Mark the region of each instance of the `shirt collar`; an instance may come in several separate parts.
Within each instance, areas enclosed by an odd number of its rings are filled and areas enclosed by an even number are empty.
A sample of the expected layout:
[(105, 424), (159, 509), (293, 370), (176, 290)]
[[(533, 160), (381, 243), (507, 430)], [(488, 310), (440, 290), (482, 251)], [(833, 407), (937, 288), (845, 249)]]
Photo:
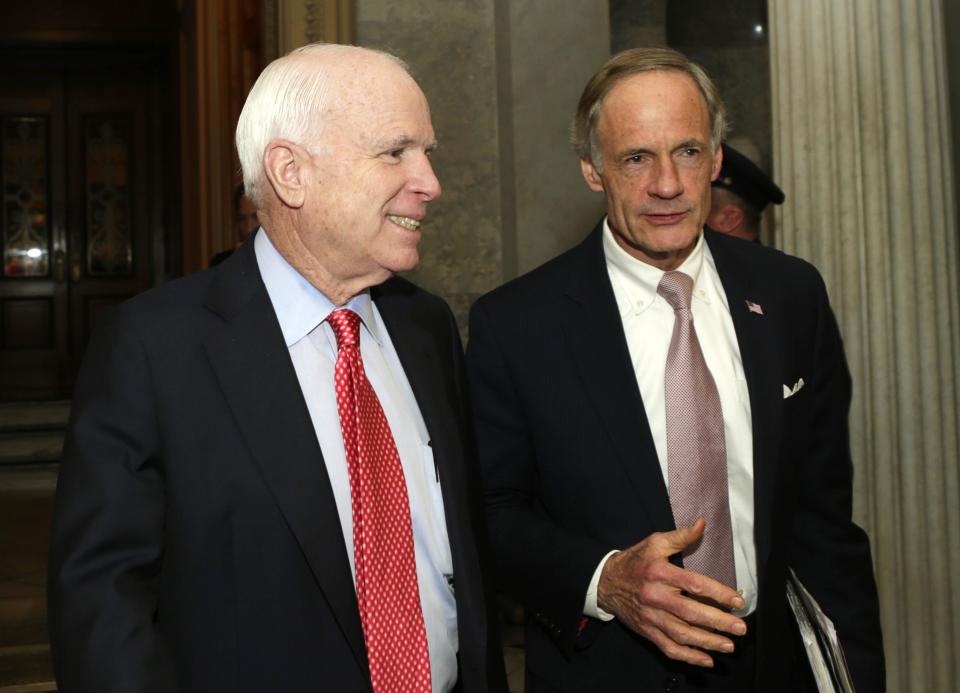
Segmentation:
[[(658, 300), (665, 300), (657, 294), (657, 288), (661, 279), (665, 272), (654, 266), (638, 260), (625, 251), (615, 240), (606, 216), (603, 223), (603, 248), (607, 266), (615, 291), (614, 291), (621, 317), (632, 311), (641, 313)], [(708, 252), (702, 231), (694, 248), (690, 254), (676, 270), (683, 272), (694, 279), (693, 297), (710, 303), (709, 283), (703, 270), (705, 259)]]
[[(288, 349), (320, 325), (337, 307), (320, 291), (311, 284), (276, 250), (267, 233), (257, 233), (253, 243), (259, 269), (278, 320)], [(344, 307), (352, 310), (360, 316), (362, 323), (378, 344), (383, 345), (374, 316), (374, 306), (368, 290), (350, 298)]]

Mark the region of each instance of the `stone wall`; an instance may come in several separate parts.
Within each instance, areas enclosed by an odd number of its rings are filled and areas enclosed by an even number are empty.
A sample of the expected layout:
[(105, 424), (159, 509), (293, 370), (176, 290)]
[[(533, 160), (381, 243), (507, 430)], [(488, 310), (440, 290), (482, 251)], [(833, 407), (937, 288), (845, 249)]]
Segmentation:
[(420, 266), (409, 276), (419, 284), (446, 297), (464, 328), (469, 305), (476, 297), (557, 254), (583, 237), (602, 214), (602, 202), (584, 188), (577, 160), (568, 143), (568, 129), (582, 85), (609, 54), (609, 21), (606, 1), (541, 3), (530, 0), (475, 0), (455, 2), (440, 0), (358, 0), (355, 8), (357, 44), (390, 50), (408, 62), (427, 95), (440, 145), (433, 160), (445, 193), (432, 205), (424, 229)]
[(420, 265), (409, 278), (447, 298), (461, 323), (473, 298), (501, 282), (502, 270), (500, 143), (498, 129), (497, 56), (494, 1), (446, 2), (439, 0), (407, 0), (401, 4), (389, 0), (358, 0), (356, 7), (357, 44), (387, 50), (407, 60), (428, 98), (439, 145), (433, 160), (444, 194), (431, 205), (424, 227)]

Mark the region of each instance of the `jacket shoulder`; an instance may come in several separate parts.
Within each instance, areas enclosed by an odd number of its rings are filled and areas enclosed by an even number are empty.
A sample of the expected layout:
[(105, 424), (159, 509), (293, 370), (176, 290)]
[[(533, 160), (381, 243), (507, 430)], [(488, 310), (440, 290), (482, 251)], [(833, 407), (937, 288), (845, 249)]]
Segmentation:
[(711, 231), (705, 231), (706, 236), (711, 252), (718, 263), (737, 265), (750, 268), (754, 272), (768, 277), (785, 286), (793, 284), (822, 286), (823, 281), (817, 268), (808, 261), (778, 249)]
[(396, 276), (389, 279), (382, 284), (371, 289), (375, 299), (406, 300), (427, 306), (440, 307), (447, 307), (446, 301), (438, 295), (424, 289), (406, 278)]
[(393, 277), (382, 284), (371, 289), (371, 294), (375, 302), (381, 309), (393, 310), (399, 310), (408, 315), (417, 316), (422, 320), (432, 321), (455, 322), (451, 308), (444, 298), (425, 289), (402, 277)]
[(531, 302), (541, 302), (554, 294), (594, 265), (601, 268), (602, 258), (602, 250), (598, 256), (592, 246), (593, 234), (582, 243), (560, 254), (534, 269), (511, 280), (483, 295), (476, 301), (475, 305), (486, 305), (499, 307), (525, 305)]
[(174, 279), (136, 295), (122, 302), (107, 312), (108, 321), (137, 325), (140, 329), (165, 323), (174, 316), (183, 316), (203, 309), (204, 301), (212, 285), (214, 270), (204, 270), (197, 273)]

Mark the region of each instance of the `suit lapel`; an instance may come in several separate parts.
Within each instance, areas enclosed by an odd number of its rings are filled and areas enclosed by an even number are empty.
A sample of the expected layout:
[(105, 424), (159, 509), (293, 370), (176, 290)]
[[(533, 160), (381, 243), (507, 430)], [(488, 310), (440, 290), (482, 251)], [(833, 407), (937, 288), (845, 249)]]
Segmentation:
[[(750, 399), (752, 427), (756, 548), (758, 570), (762, 570), (770, 550), (773, 522), (773, 510), (781, 434), (782, 386), (779, 382), (779, 356), (776, 338), (776, 326), (786, 317), (777, 314), (778, 298), (772, 291), (770, 283), (759, 281), (755, 264), (746, 261), (728, 239), (719, 238), (711, 232), (706, 232), (706, 237), (725, 291), (739, 347)], [(760, 306), (763, 316), (749, 309), (748, 302)]]
[(371, 291), (411, 387), (427, 429), (440, 483), (447, 531), (454, 570), (462, 670), (482, 670), (485, 664), (473, 659), (486, 640), (486, 626), (484, 596), (472, 509), (478, 511), (468, 494), (467, 461), (464, 456), (463, 403), (454, 383), (458, 374), (450, 371), (460, 365), (450, 354), (438, 353), (438, 342), (433, 335), (436, 330), (455, 329), (455, 325), (425, 324), (423, 315), (416, 311), (403, 283), (393, 280)]
[(411, 301), (404, 293), (402, 284), (392, 281), (370, 291), (386, 326), (425, 422), (436, 458), (438, 445), (442, 449), (456, 440), (449, 426), (457, 424), (451, 413), (453, 393), (449, 393), (444, 378), (445, 374), (440, 365), (446, 361), (437, 351), (435, 342), (427, 328), (411, 309)]
[(463, 447), (460, 422), (456, 414), (460, 409), (457, 393), (453, 392), (448, 384), (456, 376), (444, 369), (443, 364), (449, 363), (448, 355), (437, 353), (437, 342), (432, 336), (430, 330), (414, 312), (409, 297), (405, 296), (401, 284), (393, 281), (372, 290), (373, 297), (381, 314), (410, 385), (427, 429), (435, 463), (440, 480), (446, 523), (456, 574), (462, 579), (469, 564), (463, 563), (465, 547), (473, 547), (473, 542), (468, 500), (465, 494)]
[(353, 582), (336, 506), (317, 438), (280, 328), (256, 264), (252, 241), (248, 243), (232, 258), (221, 265), (206, 306), (225, 319), (223, 328), (206, 342), (207, 353), (228, 402), (265, 481), (293, 532), (345, 637), (364, 672), (368, 666)]
[(573, 272), (564, 293), (571, 310), (559, 311), (563, 330), (589, 398), (589, 403), (603, 423), (627, 475), (642, 500), (639, 506), (647, 512), (654, 527), (661, 531), (673, 529), (674, 523), (664, 480), (630, 357), (622, 324), (606, 268), (602, 244), (602, 226), (599, 226), (575, 252), (580, 266)]

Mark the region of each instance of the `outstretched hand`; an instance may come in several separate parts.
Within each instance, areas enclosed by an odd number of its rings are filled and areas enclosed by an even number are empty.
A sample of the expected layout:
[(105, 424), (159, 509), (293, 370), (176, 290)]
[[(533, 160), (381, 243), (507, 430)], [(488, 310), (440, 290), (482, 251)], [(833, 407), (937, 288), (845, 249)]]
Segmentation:
[[(727, 653), (734, 651), (734, 642), (720, 633), (743, 635), (747, 632), (745, 621), (721, 609), (738, 609), (744, 606), (743, 598), (733, 589), (707, 576), (680, 568), (669, 562), (669, 558), (695, 543), (702, 537), (706, 522), (701, 518), (694, 525), (669, 532), (652, 534), (637, 544), (610, 557), (604, 567), (598, 583), (598, 604), (603, 610), (612, 614), (634, 631), (652, 641), (667, 657), (703, 667), (713, 667), (713, 658), (703, 650)], [(723, 608), (709, 605), (703, 601), (709, 601)]]

